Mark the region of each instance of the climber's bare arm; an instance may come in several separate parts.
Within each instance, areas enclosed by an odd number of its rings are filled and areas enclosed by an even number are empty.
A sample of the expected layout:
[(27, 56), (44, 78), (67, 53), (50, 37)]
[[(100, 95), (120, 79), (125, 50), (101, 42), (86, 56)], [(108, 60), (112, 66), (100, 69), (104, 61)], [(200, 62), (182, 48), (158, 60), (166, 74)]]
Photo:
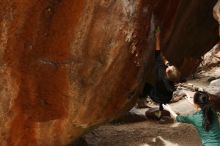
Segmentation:
[(159, 27), (156, 31), (155, 38), (156, 36), (156, 46), (155, 50), (160, 50), (160, 32)]
[[(156, 40), (156, 45), (155, 50), (159, 51), (160, 49), (161, 51), (160, 47), (161, 49), (160, 44), (160, 31), (159, 27), (158, 27), (155, 34)], [(169, 62), (162, 54), (163, 61), (165, 65), (169, 63)]]

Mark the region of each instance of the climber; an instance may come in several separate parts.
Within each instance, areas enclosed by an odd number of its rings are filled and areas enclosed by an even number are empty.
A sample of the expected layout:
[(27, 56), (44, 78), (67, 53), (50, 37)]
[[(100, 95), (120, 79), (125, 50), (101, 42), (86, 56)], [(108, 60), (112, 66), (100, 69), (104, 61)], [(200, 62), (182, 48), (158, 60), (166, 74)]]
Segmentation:
[(201, 139), (202, 143), (203, 146), (220, 146), (220, 130), (218, 118), (217, 113), (214, 109), (210, 101), (209, 95), (205, 92), (199, 91), (197, 91), (194, 96), (193, 101), (194, 99), (194, 105), (197, 110), (193, 115), (183, 116), (177, 115), (167, 103), (167, 105), (163, 105), (164, 109), (170, 112), (171, 116), (178, 122), (191, 124), (194, 125)]
[(162, 58), (160, 47), (160, 33), (159, 26), (156, 31), (155, 37), (156, 37), (155, 57), (155, 74), (156, 76), (155, 85), (153, 86), (147, 83), (145, 83), (142, 96), (149, 96), (154, 102), (159, 103), (160, 107), (159, 108), (161, 112), (163, 109), (162, 104), (167, 103), (169, 103), (172, 98), (173, 90), (174, 92), (175, 88), (174, 83), (178, 81), (180, 77), (180, 73), (175, 66), (171, 65), (163, 56)]

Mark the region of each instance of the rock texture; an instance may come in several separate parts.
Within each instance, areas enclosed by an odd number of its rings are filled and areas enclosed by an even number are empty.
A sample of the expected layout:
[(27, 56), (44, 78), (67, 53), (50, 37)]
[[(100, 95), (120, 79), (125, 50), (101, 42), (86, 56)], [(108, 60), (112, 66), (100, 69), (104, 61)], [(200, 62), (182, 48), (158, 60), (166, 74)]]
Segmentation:
[(205, 70), (210, 69), (210, 68), (218, 66), (220, 62), (220, 48), (219, 43), (217, 44), (208, 52), (203, 56), (203, 60), (200, 64), (199, 68), (197, 69), (202, 70), (200, 69)]
[[(217, 96), (219, 99), (220, 97), (220, 87), (219, 89), (220, 85), (220, 79), (219, 79), (212, 81), (209, 86), (208, 89), (205, 89), (210, 92), (208, 93), (210, 93)], [(219, 102), (220, 104), (220, 101)]]
[(1, 0), (0, 5), (0, 116), (0, 146), (63, 146), (69, 144), (90, 128), (102, 122), (111, 120), (127, 109), (133, 98), (129, 98), (136, 87), (141, 86), (147, 75), (151, 80), (152, 72), (152, 51), (154, 47), (154, 30), (156, 25), (160, 25), (162, 32), (162, 47), (166, 56), (181, 69), (185, 76), (194, 70), (199, 61), (199, 57), (215, 43), (217, 26), (212, 17), (212, 9), (216, 1), (212, 0), (170, 0), (166, 1), (160, 0), (122, 0), (118, 1), (110, 0), (22, 0)]
[[(213, 15), (216, 20), (216, 22), (217, 20), (220, 26), (220, 2), (219, 0), (218, 1), (214, 7), (213, 11)], [(219, 28), (219, 36), (220, 34), (220, 27)]]

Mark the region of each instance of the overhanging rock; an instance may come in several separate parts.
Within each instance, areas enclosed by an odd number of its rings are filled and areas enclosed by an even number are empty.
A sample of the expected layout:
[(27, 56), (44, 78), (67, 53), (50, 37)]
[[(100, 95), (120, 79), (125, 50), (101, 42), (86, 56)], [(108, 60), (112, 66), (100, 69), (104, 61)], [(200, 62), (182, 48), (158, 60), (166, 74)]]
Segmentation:
[(215, 42), (217, 38), (216, 32), (217, 24), (212, 18), (212, 9), (216, 0), (166, 0), (156, 0), (152, 1), (144, 0), (122, 0), (118, 1), (110, 0), (46, 0), (42, 1), (36, 0), (1, 0), (0, 5), (0, 103), (0, 146), (60, 146), (68, 144), (93, 126), (112, 119), (128, 109), (133, 98), (128, 98), (133, 90), (145, 80), (150, 80), (153, 75), (152, 70), (152, 54), (154, 47), (154, 32), (155, 26), (160, 25), (162, 34), (162, 46), (164, 54), (168, 57), (171, 62), (179, 67), (185, 76), (194, 70), (199, 61), (199, 57), (207, 51)]

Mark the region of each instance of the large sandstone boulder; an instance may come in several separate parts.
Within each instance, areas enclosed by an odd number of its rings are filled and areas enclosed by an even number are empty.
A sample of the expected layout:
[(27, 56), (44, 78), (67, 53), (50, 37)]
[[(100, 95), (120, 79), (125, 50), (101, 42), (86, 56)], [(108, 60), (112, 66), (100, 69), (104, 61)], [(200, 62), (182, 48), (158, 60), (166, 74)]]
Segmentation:
[(152, 68), (152, 54), (154, 46), (154, 32), (156, 25), (160, 25), (162, 32), (162, 46), (165, 56), (180, 68), (185, 76), (193, 71), (200, 60), (198, 58), (216, 42), (216, 35), (217, 25), (212, 18), (212, 9), (216, 0), (180, 0), (176, 1), (170, 0), (155, 0), (151, 1), (145, 0), (44, 0), (0, 0), (0, 7), (0, 130), (0, 146), (63, 146), (69, 144), (93, 126), (111, 120), (129, 108), (134, 98), (133, 94), (141, 88), (145, 80), (150, 80), (153, 75)]

